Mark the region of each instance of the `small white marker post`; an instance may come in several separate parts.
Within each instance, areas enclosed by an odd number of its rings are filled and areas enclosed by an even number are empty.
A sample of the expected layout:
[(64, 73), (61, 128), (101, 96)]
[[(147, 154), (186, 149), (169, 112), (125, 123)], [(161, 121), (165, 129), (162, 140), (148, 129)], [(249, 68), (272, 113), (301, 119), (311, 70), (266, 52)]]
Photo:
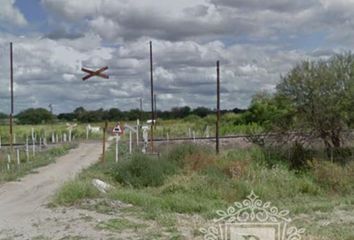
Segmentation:
[(27, 163), (29, 160), (29, 151), (28, 140), (28, 136), (26, 139), (26, 157)]
[(116, 157), (115, 155), (116, 159), (115, 157), (116, 163), (118, 163), (119, 159), (119, 143), (120, 137), (118, 133), (116, 133)]
[(13, 143), (16, 144), (16, 134), (14, 132), (13, 139)]
[(43, 150), (42, 149), (42, 138), (39, 138), (39, 151)]
[(207, 126), (206, 129), (206, 137), (209, 138), (210, 137), (209, 132), (209, 126)]
[(195, 144), (196, 140), (195, 131), (193, 131), (193, 141)]
[(32, 142), (32, 155), (35, 156), (35, 150), (36, 152), (35, 144), (35, 140), (33, 137)]
[(53, 131), (51, 137), (51, 141), (54, 145), (55, 142), (55, 139), (54, 132)]
[(90, 127), (86, 126), (86, 140), (88, 140), (89, 136), (89, 128)]
[(143, 146), (142, 151), (145, 155), (147, 149), (148, 141), (148, 126), (142, 126), (143, 136), (144, 145)]
[(9, 153), (7, 156), (8, 157), (7, 170), (10, 170), (11, 157)]
[(32, 140), (33, 140), (35, 136), (34, 135), (34, 128), (32, 126), (31, 130), (31, 134)]
[(70, 127), (69, 132), (69, 136), (68, 134), (69, 140), (70, 143), (72, 140), (72, 130)]
[(129, 131), (129, 153), (132, 154), (132, 131)]
[(190, 135), (188, 135), (190, 139), (192, 137), (191, 130), (191, 128), (189, 128), (189, 132), (187, 133)]
[(63, 141), (66, 142), (67, 142), (67, 134), (65, 133), (63, 133)]
[(18, 148), (16, 152), (17, 158), (17, 165), (20, 165), (20, 153)]
[(136, 144), (138, 147), (139, 143), (139, 127), (140, 123), (139, 119), (137, 119), (137, 123), (136, 134)]
[(57, 133), (56, 135), (56, 143), (60, 142), (59, 141), (59, 137)]

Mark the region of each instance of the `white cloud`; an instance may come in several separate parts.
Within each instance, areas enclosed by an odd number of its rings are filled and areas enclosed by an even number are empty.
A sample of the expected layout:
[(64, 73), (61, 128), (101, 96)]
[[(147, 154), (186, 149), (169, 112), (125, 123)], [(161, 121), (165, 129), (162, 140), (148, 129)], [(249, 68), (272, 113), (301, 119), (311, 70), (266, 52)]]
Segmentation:
[(16, 8), (15, 4), (15, 0), (0, 0), (1, 7), (0, 8), (0, 24), (4, 27), (7, 25), (17, 26), (22, 27), (27, 25), (27, 22), (23, 14)]
[[(236, 0), (181, 0), (177, 1), (133, 0), (40, 0), (55, 23), (53, 32), (43, 34), (35, 33), (29, 34), (22, 38), (14, 35), (0, 34), (0, 51), (8, 50), (8, 41), (14, 41), (15, 55), (16, 105), (19, 109), (42, 104), (45, 108), (51, 101), (55, 106), (55, 111), (69, 111), (81, 105), (90, 109), (115, 107), (126, 109), (138, 107), (140, 98), (144, 98), (144, 109), (148, 106), (150, 99), (149, 50), (149, 41), (153, 40), (155, 89), (159, 99), (158, 106), (163, 109), (186, 104), (194, 107), (203, 105), (214, 109), (215, 97), (216, 59), (221, 61), (222, 100), (224, 108), (247, 107), (252, 95), (258, 91), (266, 89), (272, 91), (282, 75), (301, 60), (308, 59), (325, 58), (340, 50), (354, 47), (350, 40), (354, 35), (354, 1), (314, 0), (305, 1), (271, 0), (267, 1), (253, 0), (246, 1)], [(93, 78), (85, 82), (80, 81), (83, 75), (80, 71), (81, 66), (96, 68), (108, 65), (109, 80)], [(0, 54), (0, 82), (4, 85), (8, 85), (8, 57)], [(7, 91), (0, 88), (0, 100), (6, 104), (0, 104), (0, 111), (7, 111)]]

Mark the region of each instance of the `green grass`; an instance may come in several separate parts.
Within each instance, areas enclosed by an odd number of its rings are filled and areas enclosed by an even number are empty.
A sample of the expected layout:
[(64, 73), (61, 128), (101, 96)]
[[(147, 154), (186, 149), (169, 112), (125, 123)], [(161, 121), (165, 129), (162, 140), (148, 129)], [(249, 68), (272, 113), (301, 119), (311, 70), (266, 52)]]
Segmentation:
[[(247, 197), (252, 190), (264, 201), (271, 201), (274, 206), (291, 211), (292, 216), (301, 216), (296, 223), (301, 227), (306, 219), (307, 232), (313, 236), (331, 236), (331, 239), (350, 239), (354, 234), (353, 223), (344, 223), (340, 226), (333, 224), (326, 227), (326, 235), (321, 232), (317, 222), (321, 220), (317, 213), (324, 213), (325, 218), (330, 219), (332, 210), (339, 208), (349, 212), (354, 208), (354, 180), (353, 182), (354, 164), (343, 166), (328, 162), (322, 163), (315, 162), (308, 168), (301, 171), (290, 170), (288, 163), (282, 163), (280, 158), (270, 165), (264, 152), (256, 146), (248, 149), (228, 150), (218, 156), (206, 148), (193, 145), (180, 145), (170, 148), (159, 157), (136, 154), (129, 156), (123, 144), (121, 160), (118, 164), (114, 163), (114, 148), (110, 149), (107, 154), (107, 161), (106, 165), (98, 164), (84, 171), (75, 182), (87, 181), (95, 177), (102, 179), (117, 187), (104, 197), (114, 200), (118, 200), (132, 204), (140, 210), (136, 213), (141, 218), (152, 220), (167, 229), (173, 229), (179, 224), (172, 218), (177, 214), (193, 215), (197, 214), (205, 219), (212, 219), (216, 216), (215, 211), (221, 209), (225, 209), (236, 201), (241, 201)], [(74, 204), (82, 198), (96, 197), (85, 190), (84, 194), (75, 194), (72, 199), (61, 204), (68, 205)], [(70, 192), (61, 191), (61, 195), (71, 196), (70, 191), (79, 192), (75, 183), (73, 188), (63, 187)]]
[(57, 205), (61, 205), (68, 206), (77, 204), (81, 200), (85, 198), (94, 198), (99, 196), (99, 192), (98, 191), (89, 181), (81, 180), (73, 180), (65, 183), (56, 194), (54, 198), (53, 204)]

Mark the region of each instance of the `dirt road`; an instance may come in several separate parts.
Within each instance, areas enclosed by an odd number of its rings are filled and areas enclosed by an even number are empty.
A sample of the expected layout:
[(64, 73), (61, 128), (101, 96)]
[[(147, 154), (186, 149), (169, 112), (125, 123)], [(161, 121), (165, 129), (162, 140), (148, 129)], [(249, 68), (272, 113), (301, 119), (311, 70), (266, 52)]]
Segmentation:
[[(41, 240), (41, 236), (50, 236), (49, 239), (54, 239), (56, 235), (64, 235), (62, 228), (68, 226), (60, 226), (58, 220), (60, 217), (65, 218), (68, 214), (57, 212), (44, 206), (48, 203), (51, 196), (53, 195), (63, 182), (74, 177), (76, 173), (92, 164), (98, 160), (101, 152), (101, 145), (98, 143), (83, 143), (77, 148), (71, 150), (68, 154), (57, 159), (56, 163), (37, 169), (38, 173), (27, 175), (21, 181), (15, 182), (10, 182), (0, 186), (0, 239), (31, 239), (35, 237)], [(44, 229), (53, 218), (56, 222), (55, 227)], [(79, 216), (85, 213), (73, 213)]]

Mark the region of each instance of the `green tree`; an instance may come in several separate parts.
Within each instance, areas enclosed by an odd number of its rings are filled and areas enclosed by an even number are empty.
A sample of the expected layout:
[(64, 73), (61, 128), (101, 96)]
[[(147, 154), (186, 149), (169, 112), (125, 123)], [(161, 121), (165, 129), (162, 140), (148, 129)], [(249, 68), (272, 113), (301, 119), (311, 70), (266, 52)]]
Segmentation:
[(35, 108), (30, 108), (28, 109), (23, 111), (19, 113), (16, 117), (19, 123), (24, 124), (35, 124), (48, 123), (52, 121), (53, 121), (54, 117), (53, 114), (46, 109), (42, 108), (38, 108), (34, 109)]
[(291, 107), (288, 102), (285, 98), (278, 95), (273, 95), (265, 92), (261, 92), (253, 96), (250, 106), (248, 111), (242, 114), (242, 119), (239, 121), (246, 123), (256, 123), (262, 126), (267, 130), (271, 130), (284, 131), (288, 130), (291, 126), (292, 116), (293, 118), (294, 111)]
[(353, 117), (353, 113), (354, 94), (354, 56), (350, 53), (339, 55), (334, 56), (327, 60), (311, 61), (305, 61), (295, 67), (285, 76), (281, 80), (277, 87), (277, 97), (284, 100), (289, 104), (289, 108), (294, 109), (293, 122), (295, 128), (308, 131), (322, 139), (327, 149), (334, 147), (340, 147), (342, 143), (341, 133), (348, 127)]

